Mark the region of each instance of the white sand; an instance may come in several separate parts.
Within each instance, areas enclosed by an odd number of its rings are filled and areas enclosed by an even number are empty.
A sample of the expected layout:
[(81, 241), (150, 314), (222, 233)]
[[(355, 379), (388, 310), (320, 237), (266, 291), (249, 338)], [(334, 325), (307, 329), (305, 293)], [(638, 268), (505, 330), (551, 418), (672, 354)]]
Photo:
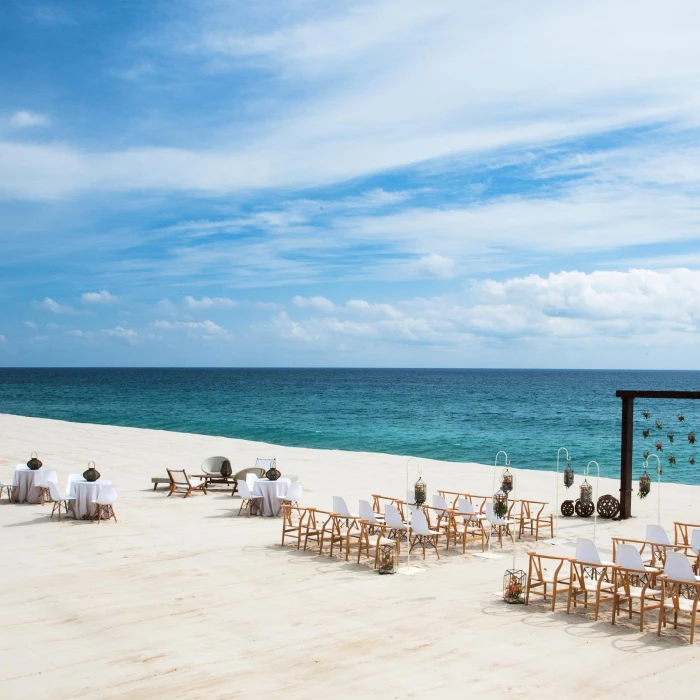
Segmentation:
[[(229, 455), (235, 470), (254, 465), (255, 457), (276, 456), (282, 472), (298, 474), (305, 487), (305, 503), (328, 509), (333, 495), (344, 495), (351, 507), (374, 492), (399, 496), (404, 493), (406, 457), (281, 447), (231, 439), (0, 415), (0, 480), (10, 480), (15, 465), (37, 450), (46, 467), (58, 469), (61, 489), (69, 472), (82, 472), (93, 459), (104, 477), (119, 485), (118, 524), (49, 520), (50, 506), (0, 504), (2, 538), (0, 648), (0, 698), (30, 698), (282, 698), (363, 697), (374, 698), (463, 698), (479, 692), (494, 697), (570, 698), (697, 697), (695, 670), (700, 648), (672, 631), (657, 639), (653, 613), (647, 633), (640, 634), (635, 620), (612, 627), (608, 603), (597, 624), (582, 612), (566, 616), (564, 597), (553, 615), (542, 604), (510, 607), (494, 596), (511, 561), (511, 545), (504, 546), (505, 559), (489, 561), (455, 553), (428, 554), (425, 573), (411, 577), (378, 575), (369, 568), (280, 546), (281, 520), (235, 517), (240, 500), (221, 490), (185, 499), (150, 490), (150, 476), (165, 475), (165, 467), (185, 467), (194, 473), (205, 456)], [(430, 495), (440, 488), (490, 493), (493, 469), (483, 466), (420, 460)], [(656, 520), (656, 485), (648, 499), (633, 502), (635, 518), (621, 523), (598, 520), (597, 540), (602, 552), (610, 553), (610, 535), (643, 536), (645, 523)], [(662, 523), (671, 533), (673, 520), (700, 521), (700, 487), (663, 485)], [(554, 500), (553, 473), (516, 470), (516, 495)], [(561, 520), (561, 536), (592, 536), (593, 520), (572, 518)], [(526, 568), (530, 538), (517, 545), (517, 567)], [(600, 492), (617, 494), (617, 483), (601, 479)], [(558, 550), (573, 554), (573, 544)]]

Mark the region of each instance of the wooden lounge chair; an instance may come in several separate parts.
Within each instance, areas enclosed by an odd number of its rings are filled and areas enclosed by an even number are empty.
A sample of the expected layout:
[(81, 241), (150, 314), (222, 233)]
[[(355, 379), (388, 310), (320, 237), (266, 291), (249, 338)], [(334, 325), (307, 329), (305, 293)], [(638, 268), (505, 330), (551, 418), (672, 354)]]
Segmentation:
[(564, 593), (569, 594), (572, 578), (572, 560), (568, 557), (546, 554), (540, 552), (528, 551), (529, 561), (529, 567), (525, 603), (529, 604), (530, 595), (541, 595), (546, 602), (548, 594), (551, 598), (551, 608), (554, 612), (556, 601), (556, 596)]
[(553, 520), (553, 516), (552, 512), (545, 514), (544, 511), (549, 502), (544, 502), (528, 500), (521, 500), (520, 524), (518, 536), (520, 539), (528, 528), (530, 536), (535, 535), (536, 542), (539, 539), (540, 529), (549, 530), (549, 537), (554, 538)]
[(184, 491), (184, 498), (185, 498), (195, 491), (202, 491), (206, 496), (207, 492), (205, 482), (195, 486), (191, 482), (185, 470), (176, 470), (166, 469), (170, 480), (170, 489), (168, 494), (168, 498), (174, 493), (178, 491)]

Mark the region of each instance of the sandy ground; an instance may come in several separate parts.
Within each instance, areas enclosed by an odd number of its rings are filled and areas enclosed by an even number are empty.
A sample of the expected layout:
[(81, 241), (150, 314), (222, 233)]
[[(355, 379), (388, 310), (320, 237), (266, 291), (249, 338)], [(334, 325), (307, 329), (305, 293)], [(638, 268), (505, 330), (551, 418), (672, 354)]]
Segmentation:
[[(282, 472), (297, 474), (305, 487), (304, 503), (330, 509), (332, 495), (344, 495), (351, 508), (374, 492), (399, 496), (405, 492), (407, 457), (281, 447), (231, 439), (0, 415), (0, 480), (10, 481), (15, 463), (24, 462), (35, 449), (47, 467), (59, 470), (61, 489), (69, 472), (82, 472), (92, 458), (104, 477), (119, 485), (118, 524), (49, 520), (50, 506), (0, 503), (2, 551), (0, 598), (0, 696), (4, 698), (234, 698), (254, 695), (264, 698), (366, 697), (371, 698), (463, 698), (476, 693), (541, 698), (655, 698), (672, 688), (672, 696), (697, 697), (695, 664), (700, 656), (700, 642), (691, 648), (684, 636), (671, 632), (657, 638), (653, 613), (648, 631), (639, 634), (635, 621), (612, 627), (609, 604), (597, 623), (583, 613), (550, 612), (544, 605), (510, 606), (495, 596), (512, 561), (512, 544), (504, 545), (504, 559), (488, 561), (455, 553), (428, 554), (424, 572), (413, 577), (377, 575), (371, 568), (280, 546), (281, 522), (277, 519), (236, 517), (239, 499), (222, 490), (185, 499), (150, 490), (150, 476), (165, 475), (165, 467), (184, 467), (196, 473), (203, 458), (216, 454), (228, 455), (235, 471), (253, 465), (256, 457), (276, 456)], [(490, 493), (493, 471), (490, 467), (420, 460), (430, 495), (440, 488)], [(612, 534), (643, 537), (645, 523), (656, 521), (656, 490), (633, 506), (635, 518), (624, 522), (598, 521), (596, 540), (602, 552), (610, 554)], [(700, 487), (663, 485), (662, 523), (671, 534), (673, 520), (700, 521)], [(551, 472), (516, 471), (516, 495), (554, 501), (555, 477)], [(576, 535), (592, 537), (593, 520), (562, 519), (559, 533), (573, 542), (557, 550), (572, 555)], [(528, 538), (516, 544), (516, 566), (527, 568), (526, 552), (536, 545)], [(601, 479), (599, 492), (617, 494), (617, 483)], [(536, 548), (555, 550), (540, 542)]]

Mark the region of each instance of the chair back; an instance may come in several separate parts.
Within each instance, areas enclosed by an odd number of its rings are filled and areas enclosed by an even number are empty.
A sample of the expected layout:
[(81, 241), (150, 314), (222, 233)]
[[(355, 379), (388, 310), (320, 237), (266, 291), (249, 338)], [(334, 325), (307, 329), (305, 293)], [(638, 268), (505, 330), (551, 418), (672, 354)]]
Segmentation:
[(186, 474), (185, 470), (176, 470), (166, 469), (167, 472), (172, 485), (189, 486), (190, 484)]
[(54, 484), (58, 485), (58, 475), (56, 470), (51, 469), (43, 471), (42, 478), (42, 485), (46, 487), (50, 481), (54, 483)]
[(375, 514), (369, 502), (364, 500), (359, 500), (359, 516), (363, 519), (374, 525), (378, 524)]
[(276, 458), (257, 458), (256, 460), (255, 467), (261, 469), (266, 472), (273, 467), (277, 468), (276, 467)]
[(221, 472), (222, 466), (225, 461), (229, 461), (226, 457), (220, 456), (213, 456), (204, 460), (201, 464), (201, 469), (203, 473), (210, 474), (220, 474)]
[(245, 480), (238, 483), (238, 491), (241, 498), (245, 500), (253, 498), (252, 489)]
[(333, 496), (333, 511), (345, 517), (352, 517), (351, 513), (350, 513), (345, 501), (342, 497)]
[[(251, 472), (247, 472), (245, 476), (245, 481), (250, 491), (252, 492), (255, 482), (260, 479), (257, 475)], [(239, 483), (239, 489), (240, 487), (240, 481)]]
[(590, 564), (602, 565), (602, 561), (594, 541), (588, 539), (579, 537), (576, 544), (576, 558), (578, 562), (582, 562)]
[(449, 507), (446, 500), (444, 496), (438, 495), (433, 495), (433, 509), (444, 511), (449, 510)]
[(51, 481), (50, 480), (47, 484), (52, 501), (58, 502), (64, 500), (58, 490), (57, 484)]
[(385, 521), (388, 526), (393, 529), (405, 529), (405, 525), (397, 508), (391, 504), (385, 504)]
[(664, 530), (660, 525), (652, 524), (648, 524), (646, 527), (646, 535), (645, 537), (646, 541), (656, 544), (666, 545), (670, 544), (669, 538)]
[(118, 496), (116, 486), (112, 484), (105, 484), (100, 486), (99, 492), (96, 501), (103, 505), (113, 505), (117, 500)]
[(458, 513), (461, 515), (476, 515), (473, 505), (467, 498), (459, 498), (457, 503)]
[(622, 568), (631, 570), (644, 571), (645, 567), (639, 551), (634, 546), (627, 544), (618, 544), (616, 550), (616, 559), (615, 563), (619, 564)]
[(690, 544), (692, 551), (697, 555), (700, 551), (700, 529), (693, 529), (690, 540)]
[(284, 496), (285, 500), (294, 501), (298, 501), (302, 498), (303, 492), (303, 487), (301, 482), (293, 482), (290, 486), (285, 497)]
[(416, 534), (423, 535), (427, 535), (432, 534), (428, 525), (427, 519), (423, 510), (421, 509), (417, 509), (412, 513), (411, 520), (411, 528)]
[(680, 552), (668, 551), (666, 555), (666, 561), (664, 567), (664, 573), (673, 581), (693, 583), (697, 582), (691, 566), (685, 554)]

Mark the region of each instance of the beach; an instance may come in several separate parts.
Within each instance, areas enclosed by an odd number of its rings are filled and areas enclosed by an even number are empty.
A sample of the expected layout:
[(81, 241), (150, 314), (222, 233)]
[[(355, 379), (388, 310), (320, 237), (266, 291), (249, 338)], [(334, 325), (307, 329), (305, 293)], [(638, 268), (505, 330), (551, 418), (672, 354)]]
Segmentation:
[[(497, 596), (505, 570), (512, 565), (512, 543), (504, 543), (502, 560), (480, 560), (473, 545), (463, 554), (442, 549), (439, 562), (430, 550), (419, 576), (380, 576), (366, 565), (281, 546), (281, 519), (236, 517), (241, 500), (221, 488), (187, 498), (152, 490), (151, 477), (164, 475), (167, 467), (197, 472), (204, 457), (221, 454), (230, 458), (234, 472), (254, 465), (256, 457), (276, 457), (281, 473), (297, 475), (304, 486), (303, 504), (330, 510), (333, 495), (343, 496), (352, 510), (373, 493), (404, 497), (407, 456), (277, 446), (228, 438), (0, 415), (0, 481), (10, 481), (15, 466), (37, 451), (46, 468), (58, 469), (62, 491), (69, 473), (82, 473), (92, 459), (103, 476), (118, 485), (117, 522), (50, 521), (51, 506), (0, 503), (3, 551), (0, 642), (0, 684), (2, 698), (231, 698), (255, 695), (264, 698), (365, 697), (373, 698), (462, 697), (475, 693), (516, 697), (554, 698), (655, 697), (673, 687), (675, 696), (694, 691), (698, 645), (688, 646), (686, 632), (656, 634), (656, 614), (651, 614), (643, 635), (635, 618), (611, 626), (609, 603), (596, 623), (582, 608), (567, 616), (562, 596), (554, 613), (539, 601), (529, 606), (508, 606)], [(420, 459), (430, 499), (437, 489), (492, 493), (493, 467)], [(620, 522), (597, 520), (596, 540), (601, 553), (611, 556), (611, 535), (643, 538), (645, 525), (657, 519), (656, 483), (644, 502), (634, 497), (633, 518)], [(660, 522), (672, 536), (674, 520), (700, 522), (700, 487), (663, 484)], [(528, 538), (516, 542), (516, 567), (527, 570), (527, 551), (535, 548), (573, 556), (576, 536), (593, 536), (593, 519), (560, 518), (560, 533), (570, 544), (556, 547)], [(555, 501), (554, 454), (551, 471), (516, 470), (516, 497)], [(598, 494), (618, 494), (619, 482), (601, 478)], [(577, 498), (580, 470), (574, 488), (558, 497)]]

